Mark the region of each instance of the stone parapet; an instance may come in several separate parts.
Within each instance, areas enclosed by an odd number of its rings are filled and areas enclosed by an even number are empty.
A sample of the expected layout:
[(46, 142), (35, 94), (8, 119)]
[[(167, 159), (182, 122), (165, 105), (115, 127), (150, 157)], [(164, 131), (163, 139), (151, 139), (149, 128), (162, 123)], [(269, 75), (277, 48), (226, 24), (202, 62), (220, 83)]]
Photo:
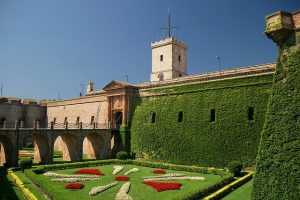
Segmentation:
[(185, 49), (187, 49), (188, 46), (186, 46), (188, 45), (180, 41), (173, 37), (170, 37), (159, 41), (152, 42), (151, 45), (152, 49), (155, 48), (163, 46), (170, 44), (174, 44), (179, 46)]

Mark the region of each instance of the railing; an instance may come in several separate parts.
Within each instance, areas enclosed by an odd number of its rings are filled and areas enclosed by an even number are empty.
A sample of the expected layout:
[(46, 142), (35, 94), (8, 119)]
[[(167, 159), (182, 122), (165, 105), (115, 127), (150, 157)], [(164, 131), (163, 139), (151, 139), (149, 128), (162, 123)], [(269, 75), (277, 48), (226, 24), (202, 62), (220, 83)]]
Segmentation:
[(63, 123), (53, 123), (55, 122), (48, 123), (46, 127), (42, 126), (40, 126), (40, 123), (35, 121), (33, 125), (33, 127), (24, 128), (23, 123), (19, 121), (13, 122), (9, 122), (5, 121), (1, 124), (0, 125), (0, 129), (45, 129), (119, 129), (121, 125), (109, 123), (81, 123), (83, 122), (75, 123), (67, 123), (69, 122)]

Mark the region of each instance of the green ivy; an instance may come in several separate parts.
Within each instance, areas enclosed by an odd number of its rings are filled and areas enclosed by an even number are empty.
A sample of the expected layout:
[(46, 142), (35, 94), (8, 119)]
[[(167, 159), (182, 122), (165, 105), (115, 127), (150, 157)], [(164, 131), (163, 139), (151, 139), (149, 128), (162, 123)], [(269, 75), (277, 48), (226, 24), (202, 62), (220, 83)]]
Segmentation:
[[(131, 126), (131, 140), (132, 150), (137, 156), (154, 161), (160, 161), (179, 164), (193, 164), (203, 166), (212, 166), (223, 167), (232, 161), (238, 160), (242, 162), (244, 166), (252, 166), (255, 161), (260, 135), (263, 125), (267, 102), (269, 97), (273, 74), (248, 77), (227, 79), (223, 80), (164, 87), (160, 87), (152, 89), (143, 90), (143, 92), (152, 93), (151, 97), (142, 97), (135, 111)], [(254, 120), (248, 120), (248, 107), (254, 107)], [(211, 109), (215, 109), (216, 113), (216, 120), (210, 123), (210, 113)], [(178, 112), (183, 111), (183, 121), (178, 123)], [(152, 113), (156, 113), (156, 118), (155, 123), (151, 123)]]
[(252, 199), (283, 199), (296, 200), (300, 199), (300, 186), (299, 182), (300, 178), (300, 96), (300, 48), (298, 47), (283, 49), (279, 53), (272, 91), (268, 105), (265, 124), (262, 132), (256, 167), (257, 171), (255, 175), (252, 193)]

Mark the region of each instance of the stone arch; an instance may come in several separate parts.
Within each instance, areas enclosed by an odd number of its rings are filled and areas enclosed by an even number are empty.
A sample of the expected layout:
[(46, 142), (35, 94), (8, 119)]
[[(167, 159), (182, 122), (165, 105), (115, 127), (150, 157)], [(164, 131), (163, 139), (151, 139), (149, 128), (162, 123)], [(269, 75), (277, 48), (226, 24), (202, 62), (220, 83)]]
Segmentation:
[(48, 161), (48, 154), (49, 152), (48, 143), (44, 136), (42, 134), (34, 133), (36, 134), (32, 134), (32, 136), (34, 144), (34, 158), (33, 162), (36, 163), (47, 163)]
[(0, 136), (0, 166), (13, 166), (14, 164), (13, 156), (11, 156), (11, 153), (15, 151), (13, 151), (13, 146), (10, 140), (10, 139), (5, 136)]
[(66, 161), (77, 161), (81, 160), (80, 156), (78, 152), (81, 150), (80, 146), (78, 146), (77, 141), (77, 139), (72, 134), (68, 133), (63, 133), (56, 138), (55, 141), (53, 145), (56, 144), (56, 140), (57, 140), (61, 139), (60, 144), (61, 145), (60, 148), (62, 152), (62, 159)]
[(102, 151), (104, 144), (104, 142), (101, 134), (97, 133), (90, 133), (84, 138), (83, 143), (83, 153), (85, 153), (88, 157), (90, 159), (102, 159), (103, 157), (103, 151)]

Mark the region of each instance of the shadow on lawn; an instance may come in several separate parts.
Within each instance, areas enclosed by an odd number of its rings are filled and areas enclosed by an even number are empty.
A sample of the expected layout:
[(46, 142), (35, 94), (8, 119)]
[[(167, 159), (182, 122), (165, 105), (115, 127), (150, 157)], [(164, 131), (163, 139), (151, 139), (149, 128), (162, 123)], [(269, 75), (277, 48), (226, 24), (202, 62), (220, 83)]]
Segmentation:
[(14, 186), (13, 182), (7, 178), (7, 169), (3, 167), (0, 167), (0, 180), (1, 184), (0, 191), (0, 200), (17, 200), (19, 199), (15, 192), (13, 188)]

